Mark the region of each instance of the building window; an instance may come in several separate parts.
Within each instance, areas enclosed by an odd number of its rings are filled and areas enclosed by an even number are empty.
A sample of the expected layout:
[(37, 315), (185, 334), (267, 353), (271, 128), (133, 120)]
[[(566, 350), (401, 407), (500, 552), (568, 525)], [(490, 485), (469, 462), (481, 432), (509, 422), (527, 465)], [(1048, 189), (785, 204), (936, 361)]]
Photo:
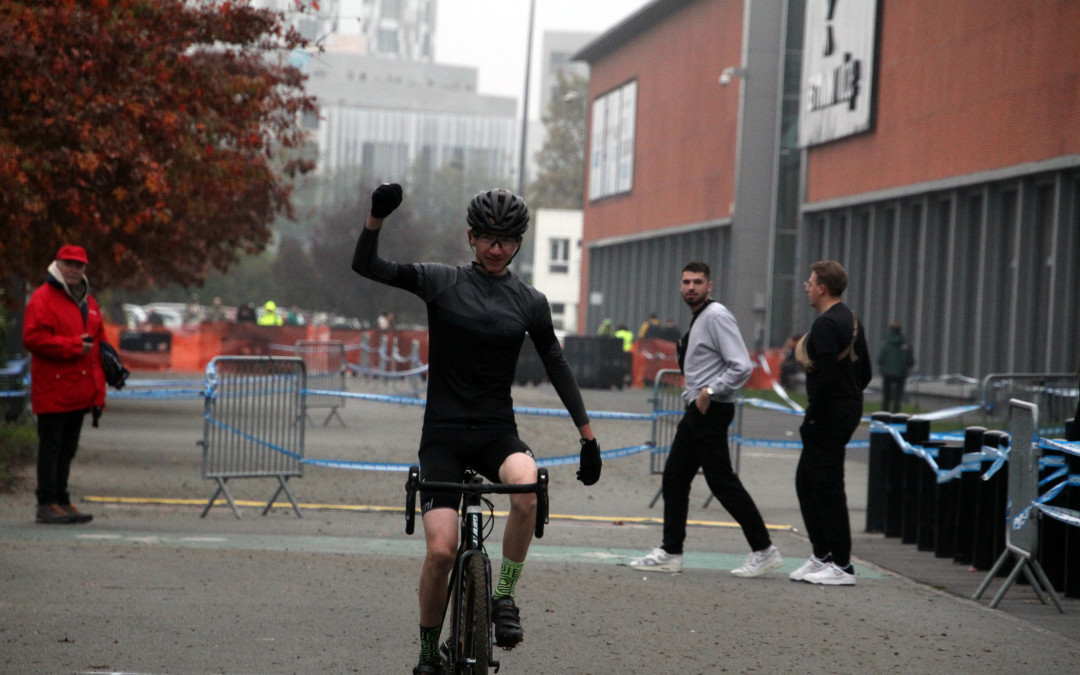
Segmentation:
[(550, 273), (555, 273), (566, 274), (569, 270), (569, 248), (570, 240), (566, 238), (550, 238), (550, 264), (549, 269)]
[(552, 321), (554, 329), (563, 330), (565, 326), (566, 305), (563, 303), (552, 303), (550, 306), (552, 317)]
[(403, 16), (401, 0), (383, 0), (381, 13), (383, 18), (396, 19), (400, 20)]
[(589, 198), (593, 200), (615, 194), (628, 192), (632, 189), (636, 109), (636, 81), (632, 81), (596, 99), (593, 104), (590, 149)]
[(397, 54), (399, 50), (398, 31), (391, 29), (380, 28), (377, 34), (378, 49), (380, 54), (389, 55)]

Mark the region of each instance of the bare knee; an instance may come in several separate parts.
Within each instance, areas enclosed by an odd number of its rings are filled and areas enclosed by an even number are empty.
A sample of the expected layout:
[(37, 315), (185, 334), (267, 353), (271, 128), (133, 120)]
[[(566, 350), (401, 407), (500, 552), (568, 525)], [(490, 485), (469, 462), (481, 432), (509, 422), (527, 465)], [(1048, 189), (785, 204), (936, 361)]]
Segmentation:
[(447, 574), (451, 568), (456, 557), (457, 552), (456, 547), (452, 542), (436, 540), (438, 541), (429, 541), (426, 557), (426, 566), (434, 573), (443, 574)]
[(537, 509), (537, 497), (535, 493), (511, 494), (510, 503), (510, 508), (511, 512), (521, 517), (534, 517)]

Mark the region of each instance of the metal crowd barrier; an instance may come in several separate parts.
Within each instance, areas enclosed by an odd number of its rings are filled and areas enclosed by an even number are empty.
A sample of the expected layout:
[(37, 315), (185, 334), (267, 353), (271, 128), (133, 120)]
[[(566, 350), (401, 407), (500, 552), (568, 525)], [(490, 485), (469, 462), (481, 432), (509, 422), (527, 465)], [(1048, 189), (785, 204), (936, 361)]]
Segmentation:
[(662, 474), (678, 425), (686, 409), (681, 397), (684, 386), (684, 379), (681, 371), (674, 369), (659, 370), (654, 380), (653, 396), (650, 400), (653, 404), (652, 438), (654, 447), (650, 459), (650, 474)]
[[(978, 599), (996, 576), (1008, 577), (990, 606), (994, 608), (1022, 572), (1039, 599), (1045, 604), (1044, 590), (1062, 611), (1055, 587), (1069, 597), (1080, 597), (1080, 444), (1040, 436), (1038, 405), (1013, 399), (1008, 404), (1008, 432), (968, 426), (961, 439), (954, 434), (930, 434), (930, 416), (874, 414), (872, 421), (867, 516), (867, 532), (878, 531), (927, 551), (988, 574), (973, 599)], [(1017, 560), (1010, 573), (1005, 568), (1010, 556)]]
[(235, 356), (212, 358), (206, 369), (207, 387), (205, 397), (203, 451), (203, 479), (216, 481), (218, 487), (204, 509), (201, 518), (205, 516), (220, 495), (224, 495), (235, 516), (241, 518), (226, 483), (233, 478), (276, 478), (279, 486), (262, 511), (265, 516), (281, 492), (287, 496), (297, 516), (302, 514), (287, 485), (288, 478), (303, 476), (304, 431), (306, 424), (306, 368), (301, 358), (252, 357)]
[(1012, 556), (1018, 561), (989, 605), (995, 609), (1022, 571), (1040, 601), (1046, 605), (1043, 590), (1050, 596), (1060, 613), (1065, 613), (1061, 601), (1035, 556), (1039, 538), (1039, 528), (1035, 519), (1029, 518), (1030, 508), (1039, 496), (1039, 465), (1042, 454), (1039, 443), (1038, 424), (1039, 406), (1014, 399), (1009, 402), (1009, 430), (1011, 438), (1008, 472), (1008, 499), (1009, 509), (1006, 513), (1005, 536), (1006, 547), (975, 593), (973, 599), (978, 600), (994, 578)]
[(384, 334), (380, 336), (378, 349), (370, 346), (370, 335), (365, 333), (358, 345), (349, 345), (346, 350), (360, 350), (358, 365), (346, 364), (353, 374), (378, 381), (386, 385), (391, 391), (401, 391), (415, 397), (425, 388), (428, 365), (420, 361), (420, 343), (415, 339), (411, 341), (410, 354), (406, 356), (400, 353), (396, 335), (391, 342), (390, 335)]
[(1009, 403), (1012, 399), (1022, 400), (1038, 406), (1044, 426), (1040, 430), (1043, 435), (1063, 433), (1063, 421), (1073, 415), (1078, 397), (1077, 374), (1073, 373), (1008, 373), (990, 374), (983, 378), (980, 388), (980, 402), (983, 408), (982, 426), (990, 428), (993, 422), (1003, 422), (1010, 410)]
[(302, 359), (305, 365), (307, 376), (307, 386), (318, 393), (308, 393), (305, 397), (307, 411), (317, 408), (330, 410), (322, 426), (327, 426), (331, 419), (336, 417), (343, 428), (347, 425), (337, 410), (345, 407), (346, 397), (329, 392), (338, 391), (344, 393), (346, 389), (345, 380), (347, 365), (344, 342), (340, 341), (312, 341), (302, 340), (295, 343), (295, 355)]

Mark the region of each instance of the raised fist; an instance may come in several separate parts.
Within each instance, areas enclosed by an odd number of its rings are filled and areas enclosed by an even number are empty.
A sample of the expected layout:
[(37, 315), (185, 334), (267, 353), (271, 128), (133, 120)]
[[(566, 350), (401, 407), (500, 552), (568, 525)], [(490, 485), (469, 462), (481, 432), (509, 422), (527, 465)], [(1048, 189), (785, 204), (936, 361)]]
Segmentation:
[(400, 185), (395, 183), (384, 183), (379, 186), (373, 191), (371, 199), (371, 215), (376, 218), (385, 218), (391, 214), (402, 202), (402, 189)]

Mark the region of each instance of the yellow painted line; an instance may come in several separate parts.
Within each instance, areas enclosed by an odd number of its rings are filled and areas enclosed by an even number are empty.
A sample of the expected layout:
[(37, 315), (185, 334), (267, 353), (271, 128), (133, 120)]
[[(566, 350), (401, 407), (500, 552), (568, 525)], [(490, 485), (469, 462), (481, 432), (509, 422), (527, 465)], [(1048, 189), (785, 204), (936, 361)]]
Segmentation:
[[(85, 501), (98, 503), (160, 505), (183, 506), (205, 506), (206, 500), (197, 499), (84, 496)], [(554, 520), (585, 522), (614, 522), (640, 524), (663, 524), (662, 518), (644, 517), (600, 516), (561, 514), (549, 514), (549, 519)], [(324, 504), (298, 503), (300, 509), (380, 513), (404, 513), (405, 508), (396, 506)], [(688, 525), (707, 527), (738, 528), (739, 523), (728, 521), (692, 520), (687, 521)], [(265, 508), (265, 502), (246, 500), (233, 500), (237, 506)], [(794, 529), (792, 525), (765, 524), (769, 530), (788, 531)], [(272, 507), (289, 509), (293, 506), (287, 502), (275, 502)], [(494, 511), (495, 516), (504, 517), (508, 516), (508, 511)], [(217, 499), (214, 505), (228, 505), (227, 499)]]

